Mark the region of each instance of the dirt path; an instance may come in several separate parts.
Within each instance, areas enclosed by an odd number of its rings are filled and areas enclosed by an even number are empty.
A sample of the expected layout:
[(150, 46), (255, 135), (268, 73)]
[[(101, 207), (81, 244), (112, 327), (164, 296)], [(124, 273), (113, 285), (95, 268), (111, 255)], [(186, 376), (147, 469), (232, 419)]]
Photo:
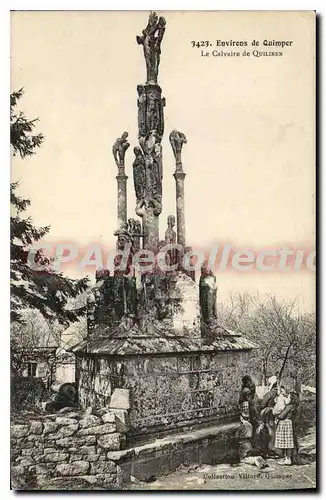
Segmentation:
[(278, 465), (276, 460), (268, 460), (269, 467), (265, 469), (260, 470), (253, 466), (243, 464), (239, 465), (232, 465), (228, 464), (192, 466), (186, 467), (182, 466), (176, 471), (166, 476), (160, 477), (150, 483), (135, 483), (127, 488), (134, 490), (276, 490), (316, 488), (316, 467), (315, 456), (316, 438), (315, 429), (311, 429), (309, 433), (300, 441), (300, 453), (307, 465), (302, 465), (284, 466)]
[(194, 470), (177, 471), (167, 476), (162, 477), (151, 483), (145, 484), (134, 484), (131, 489), (162, 490), (255, 490), (257, 489), (270, 490), (297, 489), (316, 488), (316, 469), (315, 462), (308, 465), (296, 466), (281, 466), (276, 464), (275, 461), (269, 460), (269, 467), (261, 472), (253, 466), (245, 465), (233, 466), (226, 464), (211, 466), (206, 465), (199, 467)]

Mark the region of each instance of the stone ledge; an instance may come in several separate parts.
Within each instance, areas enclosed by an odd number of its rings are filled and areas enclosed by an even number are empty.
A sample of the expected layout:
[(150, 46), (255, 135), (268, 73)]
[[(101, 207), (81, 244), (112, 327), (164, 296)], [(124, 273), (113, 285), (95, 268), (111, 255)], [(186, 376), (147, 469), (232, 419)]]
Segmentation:
[(156, 356), (162, 354), (170, 354), (174, 355), (183, 353), (185, 354), (218, 352), (249, 351), (258, 348), (258, 345), (245, 338), (241, 334), (227, 333), (218, 335), (214, 335), (212, 339), (201, 338), (200, 336), (194, 337), (175, 335), (175, 330), (171, 329), (170, 334), (166, 327), (164, 331), (156, 335), (141, 334), (139, 331), (136, 336), (137, 344), (131, 332), (121, 338), (115, 331), (108, 330), (105, 335), (98, 335), (82, 341), (69, 350), (78, 356), (83, 355), (103, 355), (113, 357), (118, 356), (149, 355)]
[(120, 486), (128, 484), (133, 477), (140, 481), (147, 481), (153, 479), (154, 477), (166, 475), (174, 471), (182, 464), (186, 465), (195, 464), (211, 464), (224, 463), (236, 450), (236, 441), (234, 438), (234, 432), (239, 424), (231, 423), (229, 424), (221, 424), (216, 426), (203, 428), (195, 431), (171, 435), (158, 439), (154, 442), (115, 452), (112, 451), (107, 453), (107, 458), (117, 465), (117, 484)]
[(117, 463), (121, 462), (150, 453), (167, 450), (180, 444), (185, 444), (192, 443), (214, 437), (221, 438), (226, 434), (230, 434), (236, 430), (239, 424), (235, 422), (236, 423), (222, 424), (216, 426), (200, 429), (190, 432), (176, 434), (157, 439), (154, 442), (148, 443), (130, 448), (117, 451), (112, 451), (107, 453), (107, 458)]

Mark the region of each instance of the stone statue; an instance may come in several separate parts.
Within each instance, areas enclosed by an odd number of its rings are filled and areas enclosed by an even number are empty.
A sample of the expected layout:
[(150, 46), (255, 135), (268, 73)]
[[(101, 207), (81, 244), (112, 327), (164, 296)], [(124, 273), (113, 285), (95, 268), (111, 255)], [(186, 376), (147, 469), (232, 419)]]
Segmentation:
[(163, 17), (158, 17), (156, 13), (152, 12), (149, 17), (147, 27), (142, 32), (142, 36), (137, 36), (136, 39), (138, 44), (143, 46), (144, 55), (146, 63), (147, 77), (146, 82), (156, 84), (157, 82), (161, 50), (161, 43), (164, 35), (166, 22)]
[[(144, 153), (145, 173), (145, 177), (146, 179), (145, 184), (144, 203), (142, 202), (142, 198), (139, 198), (140, 202), (137, 203), (138, 208), (145, 203), (147, 207), (150, 203), (154, 208), (154, 215), (160, 215), (162, 208), (162, 180), (163, 176), (162, 161), (162, 147), (157, 136), (156, 130), (152, 130), (148, 136), (138, 139)], [(140, 152), (137, 150), (138, 157), (140, 158)], [(136, 212), (139, 216), (140, 214), (136, 208)]]
[(162, 180), (163, 176), (162, 161), (162, 147), (160, 143), (156, 143), (154, 147), (153, 165), (151, 173), (152, 196), (154, 199), (161, 200), (162, 196)]
[(145, 137), (141, 137), (139, 140), (140, 145), (144, 153), (145, 173), (146, 178), (145, 187), (145, 201), (148, 202), (153, 198), (153, 176), (154, 154), (154, 150), (156, 142), (156, 131), (152, 130), (150, 134)]
[(129, 225), (127, 222), (123, 222), (118, 230), (114, 232), (114, 235), (117, 236), (116, 250), (124, 251), (126, 245), (129, 245), (129, 252), (126, 264), (123, 269), (119, 269), (123, 258), (121, 254), (117, 254), (114, 259), (114, 268), (115, 266), (114, 276), (119, 276), (130, 275), (132, 268), (132, 256), (134, 252), (133, 247), (133, 241), (129, 231)]
[(174, 130), (170, 133), (169, 138), (175, 158), (177, 164), (181, 164), (181, 153), (183, 145), (187, 143), (187, 141), (186, 136), (182, 133), (176, 130)]
[(168, 244), (172, 244), (176, 243), (176, 233), (173, 228), (174, 228), (175, 224), (175, 216), (173, 215), (169, 215), (167, 221), (168, 227), (165, 233), (165, 243)]
[(138, 138), (145, 137), (149, 135), (152, 130), (155, 130), (157, 134), (157, 139), (161, 140), (164, 132), (164, 113), (163, 109), (165, 105), (165, 98), (161, 96), (161, 88), (157, 85), (153, 86), (137, 85), (138, 99), (137, 103), (138, 107), (138, 130), (139, 128)]
[(135, 253), (140, 250), (140, 240), (142, 233), (141, 227), (141, 223), (138, 221), (132, 218), (131, 217), (128, 221), (129, 231), (129, 235), (131, 236), (133, 253)]
[[(165, 244), (168, 245), (175, 244), (176, 242), (176, 233), (174, 229), (173, 229), (175, 225), (175, 215), (172, 215), (168, 216), (167, 221), (168, 226), (166, 231), (165, 232)], [(176, 248), (172, 248), (167, 252), (167, 256), (166, 261), (169, 265), (173, 265), (177, 263), (178, 257), (178, 253)]]
[(138, 107), (138, 119), (139, 137), (142, 137), (147, 135), (146, 117), (146, 104), (147, 100), (144, 85), (137, 85), (138, 99), (137, 103)]
[(117, 138), (113, 145), (112, 150), (114, 158), (119, 170), (119, 173), (124, 173), (125, 161), (125, 154), (130, 145), (128, 141), (127, 142), (128, 132), (123, 132), (122, 136), (119, 138)]
[(188, 253), (188, 257), (189, 265), (192, 266), (192, 269), (183, 269), (183, 272), (188, 276), (195, 282), (196, 280), (196, 273), (195, 269), (196, 261), (195, 256), (193, 256), (193, 250), (191, 246), (185, 246), (183, 255), (186, 256), (187, 256)]
[(160, 122), (160, 117), (161, 97), (159, 92), (155, 89), (147, 92), (147, 98), (146, 121), (146, 127), (148, 132), (154, 130), (158, 131)]
[(205, 262), (201, 269), (201, 275), (199, 283), (199, 293), (201, 313), (202, 318), (203, 322), (210, 326), (216, 326), (217, 317), (216, 304), (217, 291), (216, 278), (211, 270)]
[(129, 231), (129, 227), (128, 223), (124, 222), (123, 222), (118, 230), (114, 232), (114, 235), (117, 236), (117, 240), (116, 249), (119, 250), (124, 250), (126, 244), (130, 244), (132, 247), (132, 240)]
[(140, 145), (144, 153), (145, 157), (147, 156), (151, 156), (154, 151), (155, 146), (156, 142), (156, 130), (154, 129), (152, 130), (151, 130), (149, 135), (145, 137), (141, 137), (139, 140)]
[(133, 171), (134, 185), (137, 202), (137, 204), (145, 198), (146, 181), (145, 162), (144, 156), (140, 147), (136, 146), (134, 149), (135, 158), (133, 164)]

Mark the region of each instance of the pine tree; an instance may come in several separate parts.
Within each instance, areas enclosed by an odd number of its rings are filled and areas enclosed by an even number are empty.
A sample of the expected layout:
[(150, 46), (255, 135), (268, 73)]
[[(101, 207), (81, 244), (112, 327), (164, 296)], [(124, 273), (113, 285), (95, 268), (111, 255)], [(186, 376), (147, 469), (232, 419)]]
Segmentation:
[[(87, 288), (87, 278), (73, 280), (53, 271), (50, 260), (40, 250), (36, 250), (35, 261), (45, 266), (45, 270), (37, 271), (28, 265), (28, 253), (34, 243), (42, 239), (49, 231), (51, 227), (36, 227), (30, 217), (24, 217), (24, 212), (31, 203), (29, 199), (22, 198), (15, 193), (19, 183), (11, 183), (10, 189), (12, 210), (11, 221), (11, 235), (10, 239), (11, 247), (11, 321), (22, 321), (21, 312), (28, 308), (34, 308), (40, 311), (47, 320), (56, 320), (60, 323), (66, 325), (77, 320), (80, 315), (85, 313), (85, 308), (73, 310), (67, 306), (72, 298), (76, 297)], [(19, 154), (22, 159), (35, 154), (35, 150), (42, 145), (44, 138), (43, 134), (33, 134), (38, 119), (28, 120), (22, 112), (17, 111), (17, 103), (23, 94), (23, 89), (10, 94), (10, 135), (12, 151), (14, 156)]]

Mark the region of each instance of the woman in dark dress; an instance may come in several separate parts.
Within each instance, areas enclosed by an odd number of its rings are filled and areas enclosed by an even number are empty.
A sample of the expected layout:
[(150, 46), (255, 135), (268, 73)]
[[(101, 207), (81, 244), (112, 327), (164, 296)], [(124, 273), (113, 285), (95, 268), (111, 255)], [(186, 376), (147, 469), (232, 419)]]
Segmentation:
[(261, 424), (259, 428), (259, 432), (261, 448), (264, 457), (275, 454), (274, 440), (275, 438), (275, 424), (274, 419), (273, 408), (275, 405), (275, 400), (278, 394), (278, 383), (276, 377), (272, 377), (270, 388), (263, 398), (261, 402), (260, 409), (260, 414)]
[(249, 413), (249, 419), (253, 427), (253, 431), (254, 433), (258, 422), (258, 416), (255, 403), (256, 388), (255, 384), (252, 379), (249, 375), (245, 375), (242, 379), (242, 384), (240, 392), (239, 400), (240, 412), (242, 413), (248, 411)]

